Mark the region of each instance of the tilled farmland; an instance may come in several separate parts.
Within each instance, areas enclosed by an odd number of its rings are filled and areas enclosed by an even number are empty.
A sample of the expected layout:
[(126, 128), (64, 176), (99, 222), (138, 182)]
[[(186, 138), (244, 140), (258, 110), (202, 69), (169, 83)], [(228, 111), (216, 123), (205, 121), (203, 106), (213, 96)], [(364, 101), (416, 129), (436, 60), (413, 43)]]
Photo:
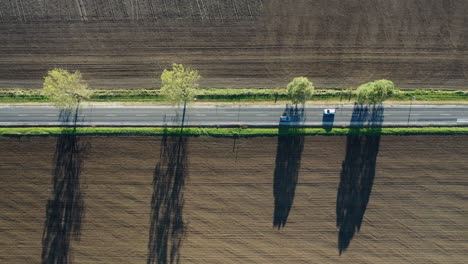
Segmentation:
[(324, 1), (291, 0), (283, 1), (240, 0), (216, 0), (178, 1), (156, 0), (140, 1), (128, 0), (94, 1), (89, 0), (45, 1), (17, 0), (0, 2), (0, 88), (39, 88), (48, 69), (56, 67), (81, 70), (94, 88), (159, 88), (159, 72), (174, 62), (187, 64), (197, 69), (203, 77), (201, 85), (212, 87), (282, 87), (294, 76), (307, 76), (319, 87), (351, 87), (364, 82), (382, 78), (392, 79), (401, 88), (466, 88), (466, 46), (464, 38), (467, 2), (462, 0), (432, 0)]
[(291, 138), (293, 155), (286, 155), (277, 147), (290, 139), (273, 137), (239, 138), (181, 137), (79, 136), (61, 136), (55, 137), (0, 137), (0, 176), (1, 228), (0, 263), (50, 263), (66, 259), (73, 263), (166, 263), (171, 260), (183, 263), (312, 263), (430, 263), (465, 263), (468, 256), (467, 190), (468, 152), (468, 136), (310, 136)]

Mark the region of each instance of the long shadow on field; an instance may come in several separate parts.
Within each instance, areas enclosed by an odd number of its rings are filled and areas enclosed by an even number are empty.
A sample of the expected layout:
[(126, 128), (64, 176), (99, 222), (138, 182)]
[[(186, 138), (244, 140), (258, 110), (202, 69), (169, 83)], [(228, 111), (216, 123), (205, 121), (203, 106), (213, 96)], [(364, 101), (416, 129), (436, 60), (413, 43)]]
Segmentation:
[(153, 194), (151, 204), (151, 223), (149, 237), (148, 248), (149, 252), (147, 260), (148, 264), (159, 263), (157, 264), (174, 263), (179, 263), (179, 252), (185, 233), (185, 227), (183, 219), (183, 209), (184, 203), (183, 190), (187, 174), (187, 148), (188, 140), (186, 136), (181, 135), (170, 135), (166, 132), (161, 139), (161, 148), (159, 161), (155, 168), (153, 178)]
[(73, 110), (62, 110), (59, 119), (63, 124), (72, 124), (72, 127), (67, 127), (62, 130), (62, 134), (57, 137), (54, 160), (53, 181), (53, 198), (48, 201), (46, 211), (46, 218), (42, 238), (42, 263), (64, 264), (71, 263), (70, 244), (71, 240), (80, 240), (81, 221), (84, 209), (84, 205), (80, 188), (80, 177), (83, 161), (85, 157), (86, 148), (86, 143), (76, 135), (76, 124), (78, 116), (78, 108)]
[(273, 222), (273, 226), (279, 229), (285, 226), (294, 200), (296, 186), (298, 181), (298, 176), (301, 162), (301, 158), (304, 146), (304, 136), (300, 134), (302, 129), (301, 127), (304, 120), (304, 107), (299, 108), (291, 106), (287, 106), (282, 116), (290, 116), (292, 123), (280, 124), (276, 157), (276, 164), (274, 174), (274, 182), (273, 191), (275, 203)]
[[(346, 155), (342, 165), (341, 178), (337, 194), (336, 215), (336, 224), (339, 229), (338, 242), (339, 255), (347, 249), (356, 231), (359, 232), (371, 193), (376, 169), (376, 162), (379, 148), (381, 128), (383, 121), (383, 106), (379, 105), (370, 107), (356, 104), (352, 115), (351, 124), (352, 128), (347, 137)], [(364, 128), (369, 133), (364, 133)]]

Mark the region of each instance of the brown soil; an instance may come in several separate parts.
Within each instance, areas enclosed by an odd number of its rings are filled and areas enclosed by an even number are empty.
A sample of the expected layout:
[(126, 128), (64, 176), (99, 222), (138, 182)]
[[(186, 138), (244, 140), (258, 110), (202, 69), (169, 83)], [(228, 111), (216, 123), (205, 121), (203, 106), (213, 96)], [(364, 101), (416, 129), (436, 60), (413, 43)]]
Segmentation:
[(318, 87), (351, 87), (367, 81), (383, 78), (394, 80), (401, 88), (449, 88), (466, 89), (467, 72), (465, 59), (467, 51), (465, 42), (467, 13), (467, 0), (363, 0), (313, 0), (287, 0), (277, 1), (241, 0), (223, 1), (219, 0), (179, 1), (155, 0), (148, 1), (114, 0), (109, 1), (69, 0), (47, 5), (29, 0), (18, 0), (0, 5), (0, 88), (26, 87), (31, 88), (41, 87), (42, 77), (53, 67), (81, 70), (94, 88), (159, 88), (158, 75), (173, 62), (188, 64), (201, 71), (203, 86), (218, 87), (281, 87), (293, 77), (301, 75), (310, 77)]
[[(146, 263), (149, 255), (148, 247), (155, 211), (154, 198), (166, 201), (163, 205), (171, 222), (176, 217), (183, 228), (170, 227), (167, 241), (182, 263), (425, 263), (465, 263), (468, 258), (467, 223), (468, 206), (467, 202), (468, 136), (382, 136), (378, 152), (375, 177), (360, 231), (354, 235), (346, 251), (340, 256), (338, 250), (338, 229), (336, 225), (336, 205), (342, 167), (347, 147), (347, 137), (305, 137), (293, 204), (284, 228), (273, 228), (275, 201), (273, 190), (275, 163), (278, 139), (273, 137), (234, 139), (198, 137), (182, 141), (161, 145), (161, 137), (88, 137), (67, 141), (74, 144), (79, 141), (83, 148), (59, 147), (55, 137), (42, 137), (0, 138), (0, 228), (2, 236), (0, 243), (0, 263), (40, 263), (44, 237), (54, 238), (54, 232), (44, 234), (48, 201), (54, 200), (52, 193), (60, 189), (60, 193), (79, 198), (84, 206), (84, 213), (79, 215), (80, 233), (70, 237), (69, 253), (74, 263)], [(53, 155), (79, 151), (84, 160), (63, 165), (80, 167), (73, 176), (80, 175), (79, 189), (71, 190), (52, 185), (53, 178), (64, 159)], [(181, 184), (171, 183), (168, 193), (170, 198), (160, 195), (166, 181), (153, 182), (153, 178), (166, 172), (165, 177), (183, 177)], [(176, 160), (167, 150), (182, 144), (188, 147), (188, 151)], [(170, 174), (171, 159), (183, 174)], [(60, 213), (69, 210), (58, 208)]]

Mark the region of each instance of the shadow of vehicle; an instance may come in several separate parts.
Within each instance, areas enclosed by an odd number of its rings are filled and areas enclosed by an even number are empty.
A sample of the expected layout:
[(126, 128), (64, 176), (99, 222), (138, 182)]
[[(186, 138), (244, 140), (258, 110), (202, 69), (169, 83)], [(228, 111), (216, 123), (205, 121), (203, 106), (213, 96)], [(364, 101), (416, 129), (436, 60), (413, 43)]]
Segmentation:
[(292, 122), (287, 124), (280, 124), (274, 174), (274, 181), (273, 190), (275, 207), (274, 209), (273, 226), (279, 228), (285, 227), (294, 199), (296, 186), (298, 181), (298, 176), (301, 162), (301, 158), (304, 146), (304, 136), (301, 134), (302, 130), (302, 125), (305, 119), (304, 112), (304, 107), (299, 108), (287, 105), (283, 114), (283, 116), (288, 116)]
[(76, 125), (79, 109), (72, 110), (62, 110), (59, 119), (62, 124), (67, 125), (72, 124), (72, 126), (63, 128), (62, 134), (57, 137), (54, 159), (54, 168), (52, 173), (53, 179), (53, 198), (48, 201), (46, 211), (46, 218), (42, 238), (42, 250), (41, 263), (71, 263), (70, 244), (71, 240), (80, 240), (81, 225), (84, 209), (84, 205), (80, 185), (80, 177), (83, 163), (87, 149), (86, 143), (76, 135)]
[(338, 189), (336, 209), (336, 224), (339, 229), (338, 240), (338, 249), (340, 255), (347, 249), (356, 232), (359, 232), (371, 193), (375, 175), (377, 157), (379, 150), (381, 128), (383, 121), (383, 106), (379, 105), (371, 107), (356, 104), (354, 108), (351, 123), (352, 126), (347, 136), (346, 155), (342, 165), (341, 177)]
[(151, 212), (148, 248), (149, 251), (147, 261), (148, 264), (158, 263), (179, 263), (179, 254), (186, 228), (183, 219), (183, 210), (184, 202), (183, 191), (186, 178), (188, 176), (187, 165), (188, 138), (182, 134), (182, 128), (179, 135), (170, 134), (166, 128), (166, 133), (162, 136), (159, 161), (155, 167), (153, 178), (153, 192), (151, 204)]

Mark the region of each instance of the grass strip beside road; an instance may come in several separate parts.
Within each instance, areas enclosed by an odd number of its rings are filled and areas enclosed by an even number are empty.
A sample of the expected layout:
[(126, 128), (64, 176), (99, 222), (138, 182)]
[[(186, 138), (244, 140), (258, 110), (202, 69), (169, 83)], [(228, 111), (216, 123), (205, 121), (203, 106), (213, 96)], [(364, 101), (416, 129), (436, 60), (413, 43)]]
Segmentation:
[[(55, 127), (0, 127), (0, 136), (49, 136), (73, 133), (80, 135), (142, 135), (155, 136), (167, 134), (176, 135), (181, 134), (181, 129), (176, 127), (171, 128), (159, 127), (77, 127), (75, 131), (73, 128)], [(327, 135), (332, 136), (354, 134), (352, 133), (367, 134), (394, 135), (433, 135), (437, 134), (442, 135), (468, 134), (468, 127), (427, 127), (389, 128), (363, 128), (358, 130), (351, 128), (334, 128), (328, 131), (323, 128), (302, 128), (299, 130), (291, 130), (286, 134), (296, 135), (294, 134), (309, 135)], [(233, 137), (278, 136), (280, 133), (278, 128), (216, 128), (194, 127), (187, 127), (183, 129), (182, 135), (193, 136)]]
[[(249, 89), (202, 88), (198, 90), (196, 95), (197, 101), (206, 102), (272, 102), (288, 100), (286, 89), (269, 89), (263, 88)], [(435, 102), (439, 101), (464, 102), (468, 101), (468, 91), (454, 90), (446, 90), (421, 89), (417, 90), (401, 90), (388, 99), (390, 100), (407, 102), (412, 100), (416, 103), (420, 101), (428, 101)], [(158, 90), (141, 89), (127, 90), (94, 90), (90, 100), (92, 102), (165, 102), (164, 98), (161, 97)], [(42, 89), (0, 89), (0, 103), (49, 103), (50, 101), (46, 96), (42, 95)], [(325, 89), (316, 89), (312, 101), (338, 101), (343, 103), (350, 102), (354, 102), (356, 97), (355, 90), (350, 89), (330, 88)]]

